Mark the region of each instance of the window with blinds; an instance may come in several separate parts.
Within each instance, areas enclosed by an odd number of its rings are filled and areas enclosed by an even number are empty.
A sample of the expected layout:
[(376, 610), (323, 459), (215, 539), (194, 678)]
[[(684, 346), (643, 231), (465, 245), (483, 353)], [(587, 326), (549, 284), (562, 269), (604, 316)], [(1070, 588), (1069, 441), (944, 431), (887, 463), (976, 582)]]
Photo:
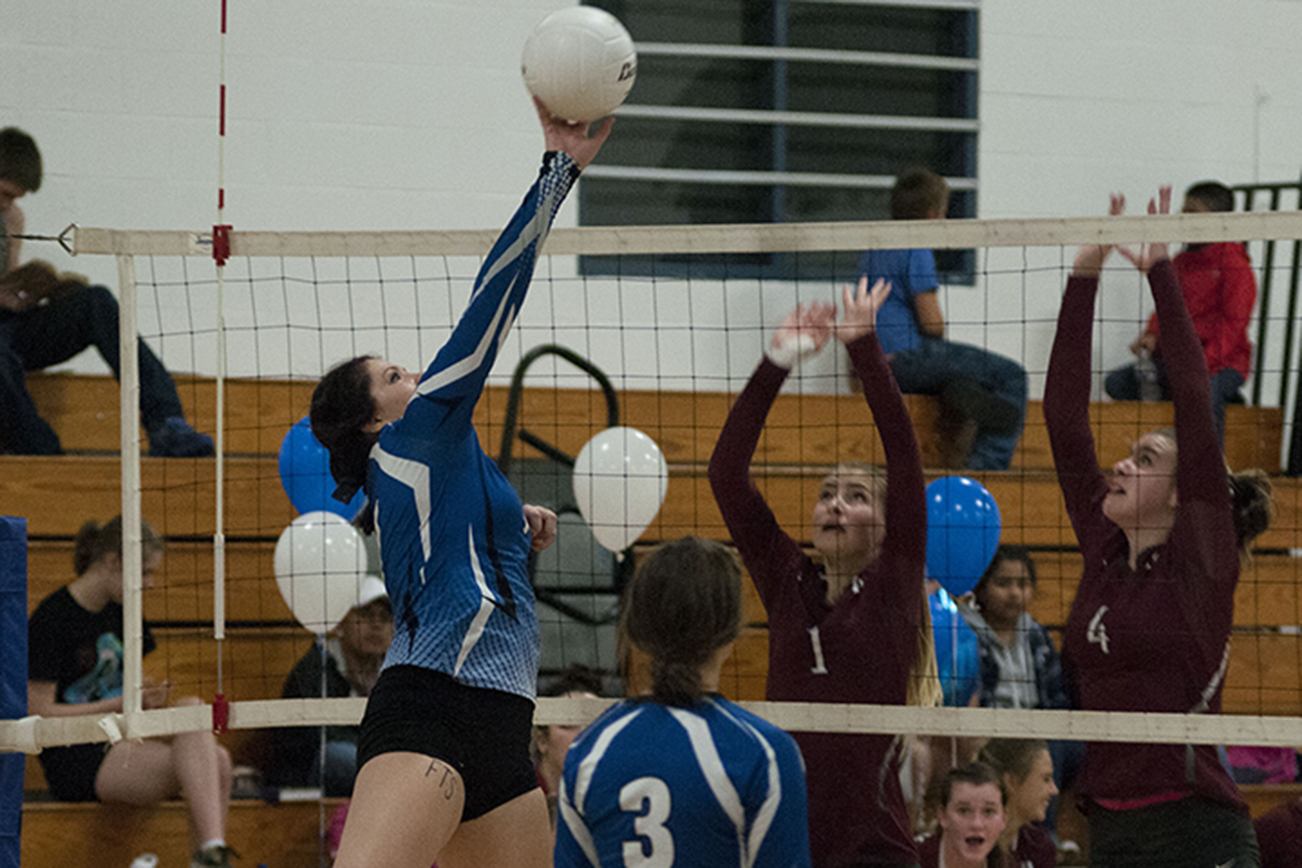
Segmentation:
[[(887, 219), (889, 190), (898, 171), (923, 165), (947, 177), (952, 188), (951, 217), (975, 215), (978, 57), (976, 0), (593, 0), (622, 20), (638, 44), (638, 79), (628, 102), (619, 112), (619, 128), (580, 185), (580, 220), (583, 225), (608, 225)], [(731, 264), (776, 277), (791, 270), (794, 264), (774, 255)], [(961, 281), (965, 256), (942, 258), (941, 267)], [(583, 263), (588, 274), (608, 271), (613, 264), (592, 259)], [(826, 257), (825, 269), (843, 276), (845, 258)], [(639, 265), (626, 258), (618, 265), (622, 272), (638, 271)], [(819, 266), (801, 256), (801, 275)]]

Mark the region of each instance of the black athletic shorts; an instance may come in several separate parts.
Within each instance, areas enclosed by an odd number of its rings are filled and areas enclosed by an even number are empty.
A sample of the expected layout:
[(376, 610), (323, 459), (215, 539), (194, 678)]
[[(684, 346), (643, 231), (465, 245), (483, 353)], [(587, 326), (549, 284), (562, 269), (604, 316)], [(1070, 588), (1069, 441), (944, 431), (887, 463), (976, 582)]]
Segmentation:
[(45, 748), (39, 755), (43, 771), (52, 795), (59, 801), (72, 802), (96, 801), (95, 782), (98, 771), (106, 756), (108, 745), (101, 743), (93, 743), (61, 747)]
[(369, 759), (390, 752), (415, 752), (446, 762), (460, 772), (466, 793), (462, 821), (472, 820), (539, 786), (530, 755), (534, 706), (530, 700), (516, 694), (462, 685), (446, 674), (416, 666), (402, 665), (384, 669), (369, 696), (359, 736), (357, 764), (360, 770)]
[(1128, 811), (1112, 811), (1090, 804), (1087, 813), (1090, 843), (1090, 865), (1096, 868), (1214, 868), (1218, 866), (1237, 868), (1258, 868), (1261, 863), (1254, 829), (1247, 813), (1225, 804), (1194, 796), (1186, 799)]

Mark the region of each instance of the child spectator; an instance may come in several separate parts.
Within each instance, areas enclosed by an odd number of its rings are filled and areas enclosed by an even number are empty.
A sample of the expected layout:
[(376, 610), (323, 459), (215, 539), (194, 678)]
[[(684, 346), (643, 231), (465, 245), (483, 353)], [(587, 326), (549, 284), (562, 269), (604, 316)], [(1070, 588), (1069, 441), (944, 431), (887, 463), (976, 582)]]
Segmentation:
[(1028, 550), (1019, 546), (1002, 545), (974, 590), (975, 606), (963, 606), (962, 615), (977, 635), (981, 673), (980, 705), (984, 707), (1015, 708), (1067, 708), (1068, 704), (1063, 684), (1060, 658), (1046, 630), (1027, 612), (1036, 584), (1035, 566)]
[[(32, 137), (13, 127), (0, 130), (0, 453), (31, 454), (62, 454), (62, 447), (56, 433), (39, 415), (25, 384), (26, 371), (43, 369), (67, 360), (93, 345), (117, 378), (119, 370), (119, 325), (117, 301), (108, 289), (56, 274), (49, 265), (35, 261), (19, 267), (20, 239), (16, 237), (24, 232), (25, 218), (15, 200), (40, 189), (43, 171), (40, 153)], [(139, 346), (140, 411), (149, 439), (151, 456), (192, 457), (212, 455), (214, 449), (211, 437), (197, 432), (186, 422), (174, 382), (157, 357), (141, 340)]]
[[(1060, 657), (1047, 631), (1028, 612), (1037, 582), (1035, 565), (1029, 551), (1021, 546), (1001, 545), (974, 591), (975, 606), (963, 607), (963, 616), (977, 634), (981, 675), (979, 703), (982, 707), (1059, 709), (1070, 707), (1063, 682)], [(1073, 741), (1054, 741), (1049, 744), (1056, 785), (1059, 791), (1071, 785), (1083, 758), (1084, 744)], [(1056, 828), (1056, 799), (1050, 806), (1047, 821), (1050, 829)]]
[[(369, 696), (393, 636), (392, 611), (383, 582), (375, 576), (367, 576), (360, 582), (358, 603), (346, 614), (330, 637), (314, 645), (291, 670), (284, 684), (281, 698), (299, 698)], [(320, 730), (309, 727), (293, 727), (276, 730), (273, 763), (268, 775), (271, 782), (284, 786), (321, 785), (326, 796), (347, 796), (351, 794), (356, 771), (358, 726), (328, 726), (326, 730), (324, 783), (321, 776)]]
[(923, 868), (999, 868), (1005, 864), (997, 845), (1008, 823), (1006, 808), (1007, 795), (996, 771), (985, 763), (976, 762), (950, 770), (942, 780), (939, 792), (939, 830), (919, 846), (919, 865)]
[[(89, 521), (77, 534), (74, 555), (75, 579), (42, 601), (29, 620), (29, 706), (32, 714), (47, 717), (117, 713), (123, 710), (123, 623), (122, 528), (120, 516), (101, 526)], [(232, 851), (224, 841), (231, 784), (231, 764), (228, 752), (217, 744), (211, 732), (186, 732), (165, 740), (124, 740), (112, 745), (90, 744), (46, 748), (39, 757), (53, 796), (61, 801), (96, 801), (142, 806), (181, 796), (187, 802), (191, 833), (195, 848), (191, 868), (229, 868)], [(142, 527), (143, 583), (149, 588), (163, 558), (163, 541), (148, 525)], [(141, 698), (144, 709), (167, 706), (169, 684), (145, 684)], [(143, 654), (156, 648), (147, 624), (143, 636)], [(198, 704), (197, 698), (176, 704)]]
[[(1240, 391), (1250, 371), (1252, 347), (1247, 330), (1257, 294), (1255, 277), (1245, 245), (1234, 241), (1189, 245), (1172, 261), (1185, 303), (1202, 347), (1210, 378), (1212, 411), (1222, 445), (1224, 441), (1224, 404), (1240, 400)], [(1235, 195), (1227, 186), (1215, 181), (1204, 181), (1186, 189), (1182, 213), (1233, 212)], [(1159, 322), (1155, 311), (1141, 334), (1129, 348), (1139, 358), (1150, 358), (1156, 368), (1160, 399), (1169, 400), (1171, 391), (1159, 342)], [(1105, 391), (1112, 399), (1132, 401), (1142, 398), (1137, 365), (1132, 363), (1111, 371), (1105, 379)]]
[[(901, 392), (939, 395), (947, 417), (974, 438), (954, 463), (972, 469), (1008, 469), (1022, 428), (1028, 391), (1026, 372), (1017, 362), (975, 346), (944, 340), (945, 324), (937, 296), (939, 282), (933, 252), (928, 249), (867, 250), (860, 258), (857, 271), (872, 283), (880, 279), (889, 282), (893, 288), (879, 315), (878, 338)], [(944, 219), (948, 207), (949, 191), (944, 178), (921, 168), (898, 176), (891, 194), (891, 219)]]

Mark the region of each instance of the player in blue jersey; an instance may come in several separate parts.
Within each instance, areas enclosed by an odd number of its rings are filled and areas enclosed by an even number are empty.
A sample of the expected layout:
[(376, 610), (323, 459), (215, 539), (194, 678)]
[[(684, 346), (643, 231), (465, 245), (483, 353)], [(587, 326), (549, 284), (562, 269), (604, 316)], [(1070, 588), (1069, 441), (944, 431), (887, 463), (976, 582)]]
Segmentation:
[(765, 866), (769, 868), (810, 865), (805, 779), (801, 757), (792, 737), (717, 694), (721, 669), (741, 628), (740, 572), (732, 552), (716, 543), (690, 537), (661, 547), (643, 563), (626, 591), (621, 638), (651, 656), (651, 696), (627, 700), (610, 708), (577, 738), (567, 754), (560, 787), (555, 866), (574, 866), (710, 866)]
[(546, 866), (551, 837), (546, 806), (529, 755), (540, 637), (527, 567), (530, 550), (547, 546), (555, 534), (555, 514), (522, 504), (504, 475), (480, 447), (471, 417), (497, 353), (523, 303), (538, 253), (558, 209), (580, 172), (597, 154), (610, 131), (610, 121), (592, 129), (554, 119), (537, 103), (546, 144), (541, 173), (481, 266), (468, 306), (446, 344), (421, 376), (374, 356), (357, 357), (330, 370), (314, 391), (311, 413), (312, 430), (330, 451), (331, 468), (345, 501), (358, 487), (366, 489), (370, 505), (365, 527), (378, 535), (384, 575), (395, 618), (395, 635), (380, 676), (369, 697), (358, 743), (359, 772), (336, 866), (443, 866)]

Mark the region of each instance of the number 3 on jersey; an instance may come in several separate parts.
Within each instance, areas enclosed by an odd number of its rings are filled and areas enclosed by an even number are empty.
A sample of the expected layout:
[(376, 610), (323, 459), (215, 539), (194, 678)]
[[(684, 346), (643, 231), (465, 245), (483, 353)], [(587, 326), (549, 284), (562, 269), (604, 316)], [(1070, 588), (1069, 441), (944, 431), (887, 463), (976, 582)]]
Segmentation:
[(674, 842), (671, 834), (664, 824), (669, 820), (671, 805), (670, 792), (664, 781), (654, 777), (640, 777), (624, 785), (619, 792), (619, 804), (622, 811), (637, 814), (634, 823), (634, 830), (639, 839), (624, 842), (622, 849), (623, 863), (626, 868), (671, 868), (674, 862)]

